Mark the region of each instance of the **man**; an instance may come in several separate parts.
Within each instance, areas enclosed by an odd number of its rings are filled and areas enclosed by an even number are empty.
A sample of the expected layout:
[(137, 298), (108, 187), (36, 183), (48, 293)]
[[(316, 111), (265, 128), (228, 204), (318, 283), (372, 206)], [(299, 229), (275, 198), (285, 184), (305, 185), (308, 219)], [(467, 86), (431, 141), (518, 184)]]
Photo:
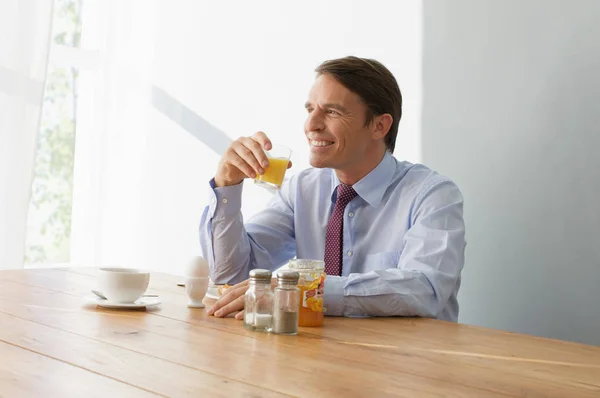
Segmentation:
[(325, 315), (357, 317), (368, 316), (422, 316), (457, 321), (458, 313), (457, 295), (464, 259), (465, 237), (462, 194), (454, 183), (424, 166), (398, 161), (392, 156), (401, 115), (402, 98), (397, 82), (389, 70), (375, 60), (348, 57), (324, 62), (316, 70), (317, 76), (306, 103), (307, 117), (304, 128), (310, 151), (311, 168), (294, 175), (276, 194), (267, 207), (244, 225), (241, 213), (242, 180), (263, 173), (268, 161), (263, 151), (272, 148), (269, 138), (263, 132), (236, 140), (223, 155), (211, 185), (211, 204), (205, 208), (200, 225), (201, 247), (211, 267), (211, 277), (215, 283), (237, 283), (207, 313), (221, 317), (242, 309), (249, 271), (254, 268), (276, 269), (292, 258), (324, 259), (327, 275), (324, 294)]

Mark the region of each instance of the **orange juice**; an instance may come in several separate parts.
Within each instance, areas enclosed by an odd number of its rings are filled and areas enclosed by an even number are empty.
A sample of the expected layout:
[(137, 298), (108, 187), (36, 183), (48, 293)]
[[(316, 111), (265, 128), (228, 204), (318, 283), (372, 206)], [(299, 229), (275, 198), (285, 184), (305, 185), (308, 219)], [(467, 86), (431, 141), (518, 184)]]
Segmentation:
[(262, 182), (270, 184), (280, 188), (282, 184), (287, 168), (288, 164), (288, 158), (269, 158), (269, 166), (265, 170), (264, 174), (256, 176), (255, 182)]

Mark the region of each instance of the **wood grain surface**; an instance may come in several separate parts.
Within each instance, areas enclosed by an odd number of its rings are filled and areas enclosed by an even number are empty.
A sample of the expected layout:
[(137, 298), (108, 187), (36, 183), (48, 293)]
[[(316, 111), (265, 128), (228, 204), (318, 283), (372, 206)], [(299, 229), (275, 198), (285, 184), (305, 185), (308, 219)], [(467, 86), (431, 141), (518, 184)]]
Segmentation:
[(96, 285), (96, 269), (91, 268), (0, 271), (0, 397), (54, 396), (59, 397), (153, 396), (184, 397), (275, 397), (286, 396), (339, 397), (600, 397), (600, 347), (589, 346), (428, 319), (406, 318), (381, 318), (361, 319), (327, 318), (322, 328), (301, 328), (299, 336), (282, 336), (247, 331), (236, 319), (207, 317), (204, 310), (187, 308), (184, 288), (176, 285), (182, 278), (172, 275), (152, 274), (149, 292), (159, 294), (163, 304), (156, 308), (145, 310), (108, 310), (88, 304), (83, 300)]

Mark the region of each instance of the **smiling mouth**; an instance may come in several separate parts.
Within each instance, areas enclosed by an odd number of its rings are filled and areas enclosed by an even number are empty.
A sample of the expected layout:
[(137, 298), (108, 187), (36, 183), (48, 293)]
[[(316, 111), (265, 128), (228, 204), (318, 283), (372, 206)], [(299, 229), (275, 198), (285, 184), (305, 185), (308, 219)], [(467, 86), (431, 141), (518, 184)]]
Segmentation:
[(333, 145), (333, 142), (329, 141), (319, 140), (309, 140), (310, 146), (313, 147), (327, 147)]

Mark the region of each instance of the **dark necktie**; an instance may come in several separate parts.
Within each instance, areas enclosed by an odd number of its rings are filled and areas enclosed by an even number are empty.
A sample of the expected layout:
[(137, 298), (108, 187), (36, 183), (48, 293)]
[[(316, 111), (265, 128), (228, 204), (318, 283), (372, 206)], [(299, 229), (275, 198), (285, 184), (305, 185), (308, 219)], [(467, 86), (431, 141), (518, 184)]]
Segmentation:
[(329, 220), (326, 233), (325, 252), (324, 257), (326, 274), (331, 275), (341, 275), (343, 260), (343, 226), (344, 210), (347, 205), (357, 194), (355, 190), (350, 186), (341, 183), (337, 188), (337, 196), (333, 212)]

